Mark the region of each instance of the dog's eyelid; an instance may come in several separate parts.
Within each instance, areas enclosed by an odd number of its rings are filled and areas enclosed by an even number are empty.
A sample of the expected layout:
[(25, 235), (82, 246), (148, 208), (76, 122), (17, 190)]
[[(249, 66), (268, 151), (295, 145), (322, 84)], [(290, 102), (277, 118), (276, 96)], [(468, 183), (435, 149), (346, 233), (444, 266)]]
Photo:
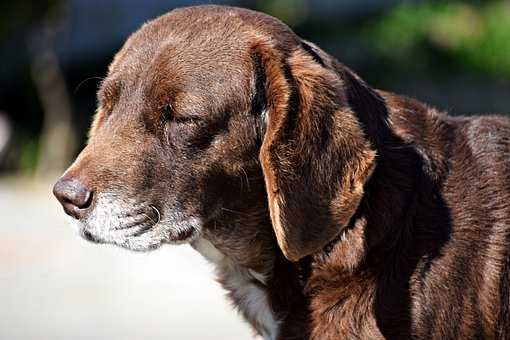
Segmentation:
[(163, 105), (158, 109), (161, 113), (161, 119), (163, 123), (172, 122), (182, 123), (187, 122), (196, 122), (201, 120), (201, 117), (199, 115), (187, 114), (177, 114), (176, 110), (175, 109), (171, 104), (168, 103)]
[(100, 83), (100, 88), (106, 95), (115, 97), (119, 95), (120, 95), (120, 93), (124, 88), (126, 84), (125, 83), (118, 75), (110, 75)]
[(190, 121), (194, 119), (195, 117), (187, 115), (183, 115), (177, 114), (177, 113), (174, 107), (170, 104), (166, 104), (162, 106), (161, 106), (159, 110), (161, 113), (161, 119), (164, 123), (169, 122), (179, 122)]
[(178, 116), (180, 117), (175, 117), (174, 120), (175, 122), (184, 123), (188, 122), (195, 123), (201, 122), (201, 118), (197, 116)]

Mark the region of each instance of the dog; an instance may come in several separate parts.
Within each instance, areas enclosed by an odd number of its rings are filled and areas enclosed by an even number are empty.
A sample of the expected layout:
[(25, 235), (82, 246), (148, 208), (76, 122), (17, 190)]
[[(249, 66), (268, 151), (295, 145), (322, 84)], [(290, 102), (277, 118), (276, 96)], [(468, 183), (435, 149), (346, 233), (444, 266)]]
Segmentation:
[(255, 11), (230, 7), (208, 5), (177, 9), (146, 24), (131, 36), (114, 58), (98, 92), (98, 106), (86, 147), (54, 186), (54, 193), (86, 239), (144, 252), (166, 244), (190, 244), (215, 265), (218, 279), (244, 317), (264, 339), (510, 339), (510, 120), (499, 116), (451, 117), (416, 100), (373, 89), (348, 68), (309, 41), (301, 39), (279, 20)]

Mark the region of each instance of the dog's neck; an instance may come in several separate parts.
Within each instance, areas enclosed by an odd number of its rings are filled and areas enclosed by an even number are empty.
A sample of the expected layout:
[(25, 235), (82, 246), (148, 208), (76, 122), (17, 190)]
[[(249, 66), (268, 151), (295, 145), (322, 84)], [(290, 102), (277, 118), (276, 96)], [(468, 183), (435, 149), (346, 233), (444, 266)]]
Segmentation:
[(196, 240), (191, 244), (193, 248), (203, 255), (208, 261), (214, 264), (218, 282), (227, 290), (230, 299), (243, 316), (265, 340), (284, 338), (299, 339), (308, 339), (307, 325), (308, 321), (308, 302), (303, 293), (304, 281), (308, 275), (308, 259), (302, 264), (292, 263), (286, 260), (281, 253), (277, 253), (270, 268), (264, 274), (241, 264), (222, 252), (207, 239), (202, 237)]
[(267, 290), (267, 275), (248, 268), (241, 266), (220, 251), (209, 241), (204, 238), (199, 238), (192, 243), (192, 247), (204, 256), (209, 261), (215, 265), (216, 274), (221, 285), (229, 292), (229, 296), (235, 305), (245, 318), (265, 340), (275, 340), (278, 335), (279, 321), (271, 306)]

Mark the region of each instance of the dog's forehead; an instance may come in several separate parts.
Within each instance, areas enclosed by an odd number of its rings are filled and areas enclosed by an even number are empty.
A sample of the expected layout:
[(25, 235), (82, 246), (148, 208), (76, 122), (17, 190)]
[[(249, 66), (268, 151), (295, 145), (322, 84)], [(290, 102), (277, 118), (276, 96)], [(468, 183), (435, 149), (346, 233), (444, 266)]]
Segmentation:
[(114, 84), (127, 103), (137, 102), (143, 105), (150, 103), (152, 108), (172, 103), (178, 111), (187, 112), (195, 110), (205, 113), (216, 111), (244, 110), (248, 108), (255, 86), (255, 55), (253, 47), (261, 40), (282, 50), (291, 49), (299, 44), (299, 38), (282, 22), (265, 14), (243, 9), (210, 5), (175, 10), (145, 24), (129, 38), (111, 63), (105, 84)]
[[(253, 75), (253, 61), (250, 49), (251, 36), (242, 30), (243, 23), (242, 19), (218, 21), (213, 15), (198, 16), (190, 14), (186, 16), (165, 15), (145, 25), (131, 36), (116, 56), (110, 67), (108, 80), (115, 80), (126, 88), (142, 88), (147, 98), (166, 100), (165, 96), (179, 97), (183, 102), (198, 101), (209, 102), (221, 100), (221, 98), (232, 100), (242, 96), (246, 97), (249, 92)], [(113, 82), (106, 80), (105, 84)], [(189, 19), (186, 23), (182, 19)]]
[(130, 36), (116, 56), (110, 66), (110, 72), (114, 72), (120, 69), (125, 69), (127, 65), (132, 68), (142, 67), (147, 65), (156, 58), (162, 59), (168, 52), (176, 57), (174, 61), (189, 62), (197, 61), (196, 66), (217, 62), (219, 58), (227, 58), (241, 55), (248, 40), (242, 32), (244, 25), (239, 19), (235, 20), (232, 18), (228, 20), (210, 11), (202, 11), (198, 14), (193, 11), (177, 10), (164, 15), (145, 24)]
[(228, 63), (233, 58), (245, 57), (249, 52), (250, 47), (256, 39), (263, 37), (268, 41), (282, 46), (295, 44), (298, 39), (288, 26), (277, 19), (262, 13), (240, 8), (211, 5), (203, 5), (177, 9), (148, 22), (130, 36), (110, 66), (110, 72), (127, 64), (131, 66), (134, 64), (145, 65), (160, 53), (164, 51), (165, 46), (175, 46), (180, 47), (179, 53), (182, 61), (187, 58), (198, 61), (196, 66), (219, 65)]

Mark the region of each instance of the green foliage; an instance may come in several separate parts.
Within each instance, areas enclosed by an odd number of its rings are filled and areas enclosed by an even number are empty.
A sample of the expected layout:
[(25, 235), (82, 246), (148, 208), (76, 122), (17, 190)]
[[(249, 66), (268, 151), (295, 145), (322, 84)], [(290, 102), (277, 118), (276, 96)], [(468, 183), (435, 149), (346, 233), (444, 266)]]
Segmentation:
[(27, 174), (31, 174), (36, 167), (39, 154), (39, 142), (35, 139), (24, 139), (26, 140), (23, 144), (20, 149), (19, 162), (19, 168), (23, 170)]
[(305, 0), (263, 0), (258, 2), (257, 9), (263, 12), (267, 13), (276, 17), (288, 24), (292, 26), (297, 24), (303, 21), (307, 15), (308, 11), (308, 2)]
[(376, 49), (388, 58), (403, 62), (420, 58), (423, 53), (435, 52), (451, 59), (456, 66), (490, 73), (496, 76), (510, 78), (510, 3), (501, 1), (477, 4), (456, 2), (431, 2), (412, 5), (407, 4), (396, 7), (367, 29), (365, 35)]

